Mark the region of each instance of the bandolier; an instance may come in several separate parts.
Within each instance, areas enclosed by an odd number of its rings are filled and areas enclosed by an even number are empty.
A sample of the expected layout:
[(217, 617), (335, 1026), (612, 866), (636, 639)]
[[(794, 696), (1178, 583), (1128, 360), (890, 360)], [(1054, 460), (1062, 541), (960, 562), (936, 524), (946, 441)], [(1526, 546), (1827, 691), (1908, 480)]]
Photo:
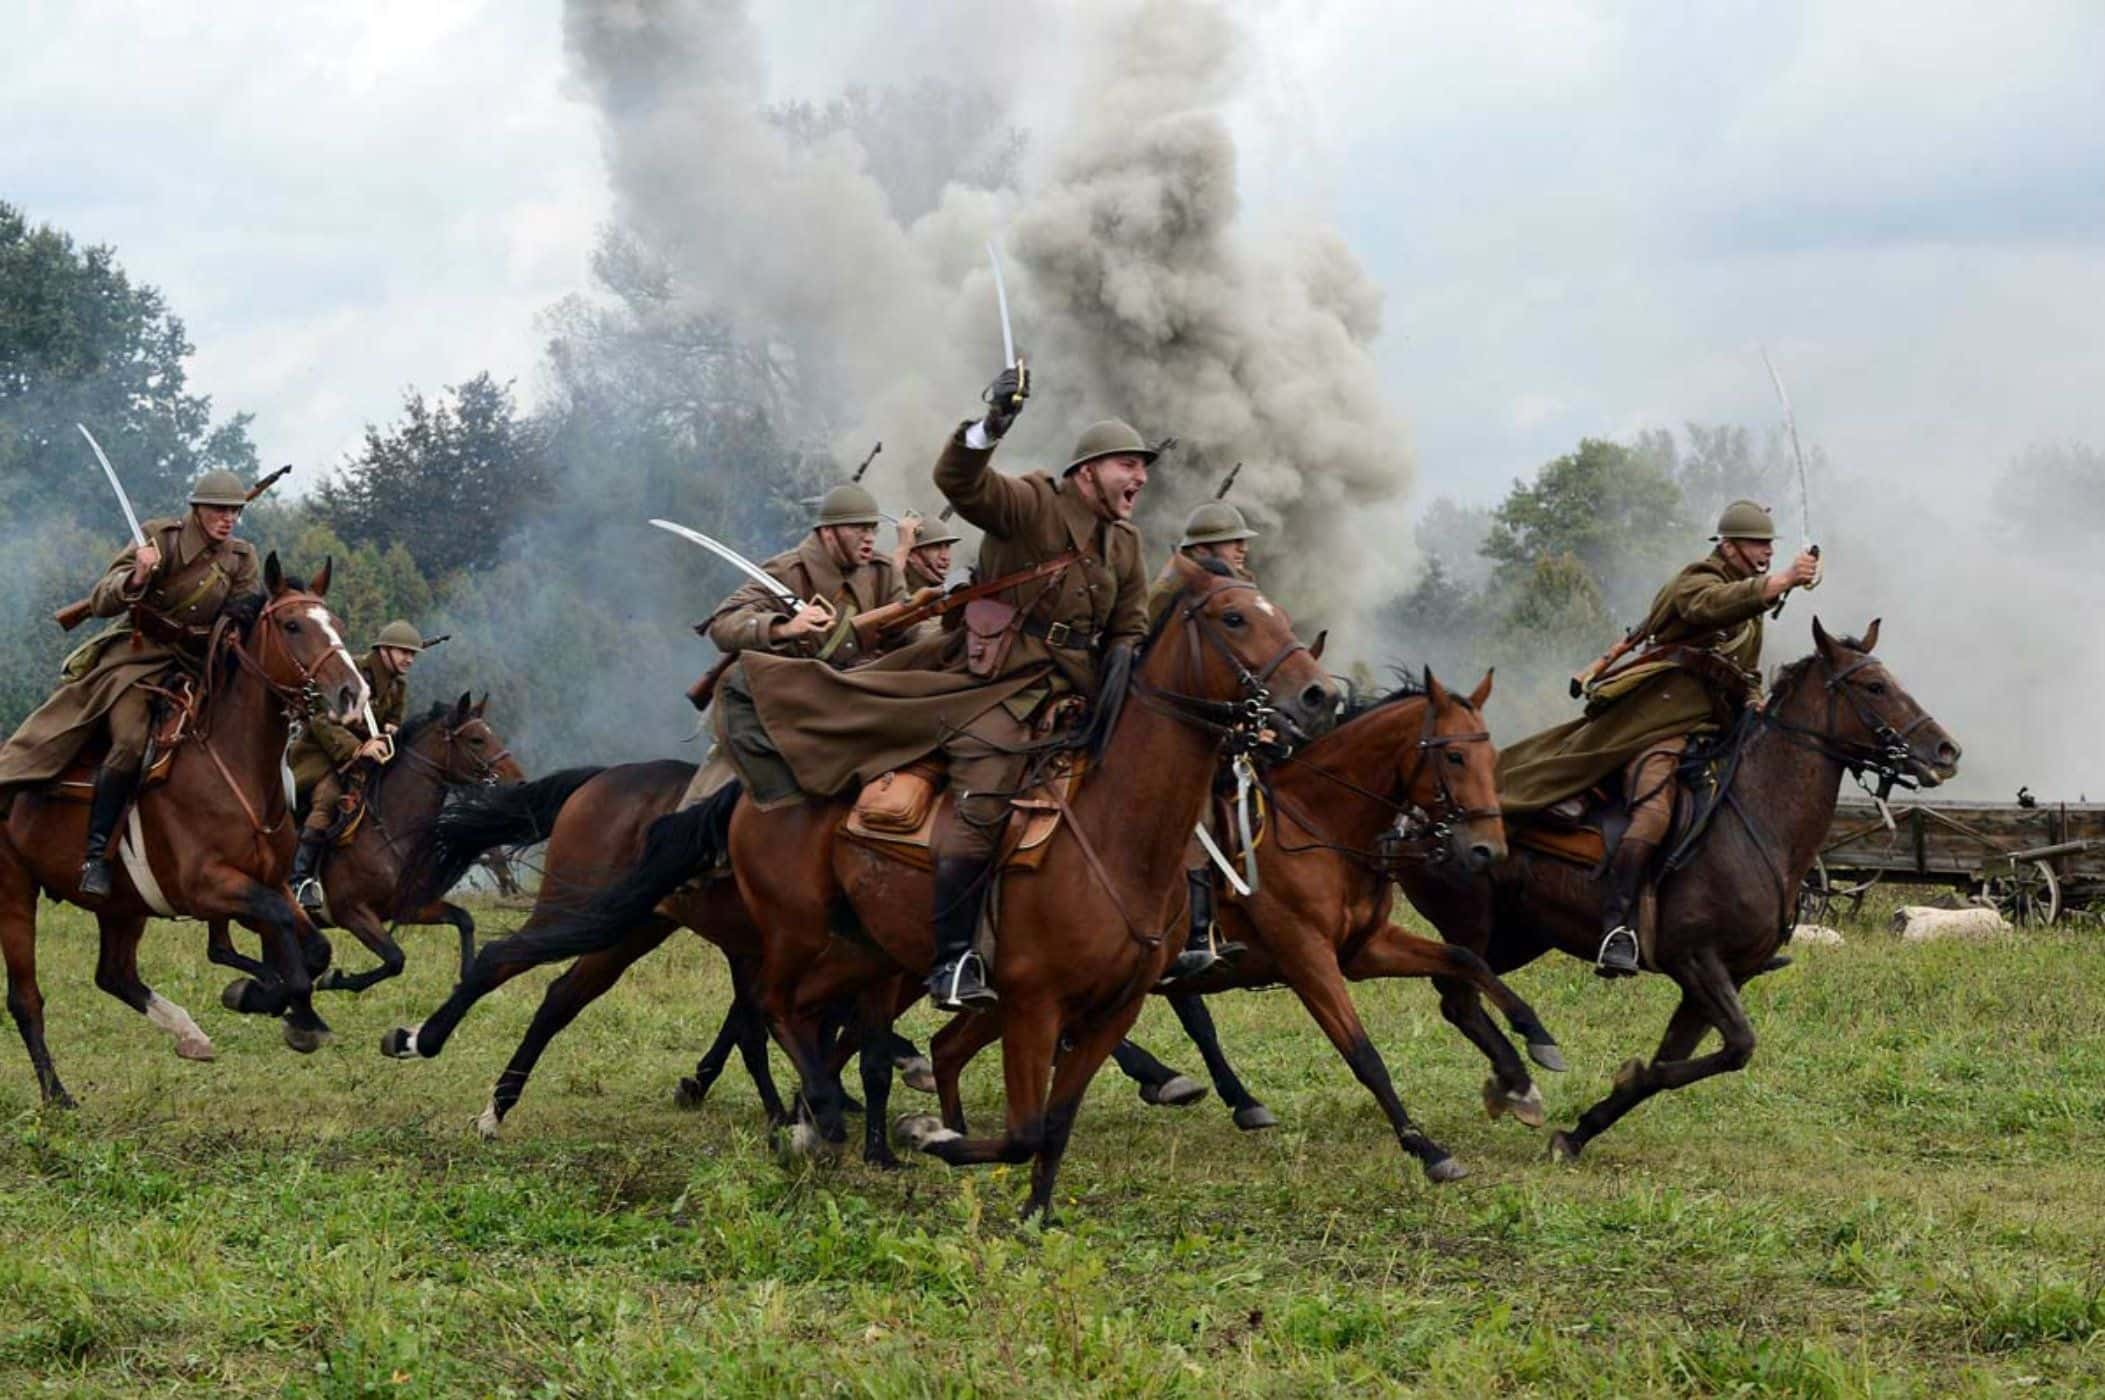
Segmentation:
[(249, 493), (233, 472), (215, 469), (200, 476), (189, 498), (191, 509), (184, 517), (151, 519), (140, 527), (155, 557), (140, 577), (138, 544), (129, 545), (114, 558), (89, 596), (90, 615), (114, 622), (67, 657), (60, 686), (47, 702), (28, 717), (0, 751), (0, 811), (11, 789), (54, 782), (101, 728), (110, 745), (95, 778), (80, 889), (85, 896), (106, 896), (112, 880), (106, 858), (110, 837), (136, 789), (151, 734), (153, 690), (175, 672), (199, 668), (204, 638), (230, 602), (259, 593), (259, 568), (252, 545), (230, 534)]
[(1509, 745), (1498, 756), (1498, 779), (1503, 810), (1510, 815), (1534, 813), (1620, 776), (1629, 823), (1609, 862), (1598, 971), (1607, 976), (1632, 975), (1639, 969), (1635, 905), (1654, 856), (1668, 834), (1678, 790), (1675, 772), (1690, 736), (1730, 726), (1742, 705), (1759, 698), (1763, 613), (1791, 587), (1816, 585), (1821, 569), (1816, 555), (1802, 554), (1781, 574), (1767, 572), (1775, 527), (1765, 508), (1744, 499), (1727, 507), (1720, 517), (1712, 554), (1684, 568), (1660, 590), (1632, 637), (1640, 650), (1591, 685), (1585, 716)]
[(370, 690), (370, 713), (380, 733), (366, 735), (362, 721), (344, 725), (320, 714), (309, 719), (288, 754), (298, 802), (307, 808), (290, 881), (297, 900), (311, 911), (321, 908), (322, 893), (317, 874), (322, 853), (337, 834), (345, 815), (345, 794), (362, 789), (372, 769), (392, 760), (391, 746), (384, 741), (404, 724), (408, 705), (406, 677), (416, 657), (426, 649), (420, 632), (404, 619), (387, 623), (357, 664)]

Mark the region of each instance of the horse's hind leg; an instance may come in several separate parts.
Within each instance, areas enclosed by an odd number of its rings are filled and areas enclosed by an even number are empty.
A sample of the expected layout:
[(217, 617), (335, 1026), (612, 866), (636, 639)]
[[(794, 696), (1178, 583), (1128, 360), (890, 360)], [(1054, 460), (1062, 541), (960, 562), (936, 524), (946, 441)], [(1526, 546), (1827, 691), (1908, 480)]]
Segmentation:
[(319, 977), (315, 985), (317, 991), (340, 991), (356, 995), (374, 984), (400, 975), (406, 966), (406, 956), (375, 911), (366, 905), (360, 903), (338, 913), (335, 921), (339, 926), (347, 929), (380, 960), (378, 965), (359, 973), (348, 973), (340, 967), (330, 969)]
[(174, 1038), (177, 1055), (188, 1060), (209, 1061), (215, 1058), (214, 1045), (185, 1009), (152, 991), (139, 976), (136, 964), (137, 948), (147, 921), (144, 915), (97, 914), (100, 936), (96, 986), (131, 1007)]
[[(1584, 1112), (1572, 1129), (1552, 1134), (1551, 1155), (1559, 1161), (1575, 1160), (1587, 1144), (1636, 1106), (1660, 1091), (1680, 1088), (1712, 1076), (1741, 1069), (1750, 1061), (1757, 1041), (1731, 978), (1714, 956), (1706, 954), (1689, 967), (1670, 973), (1682, 987), (1683, 997), (1672, 1016), (1654, 1059), (1648, 1066), (1632, 1058), (1617, 1071), (1611, 1093)], [(1705, 1056), (1690, 1058), (1710, 1028), (1720, 1029), (1724, 1042), (1722, 1049)]]
[(865, 1162), (882, 1169), (894, 1169), (902, 1165), (890, 1148), (887, 1115), (898, 1038), (891, 1030), (894, 997), (889, 987), (881, 982), (858, 998), (860, 1045), (859, 1066), (865, 1106)]
[(220, 918), (208, 920), (208, 938), (207, 957), (209, 962), (234, 969), (253, 979), (268, 976), (267, 969), (261, 961), (251, 959), (240, 953), (232, 941), (229, 920)]
[(7, 1005), (22, 1038), (39, 1085), (44, 1104), (69, 1109), (76, 1104), (57, 1076), (45, 1039), (43, 1001), (36, 974), (35, 941), (36, 886), (25, 869), (15, 859), (0, 859), (0, 953), (4, 953), (8, 981)]
[(632, 964), (661, 945), (676, 927), (671, 921), (654, 918), (640, 925), (615, 946), (582, 956), (549, 985), (528, 1029), (494, 1087), (490, 1101), (475, 1123), (482, 1138), (495, 1139), (504, 1118), (519, 1100), (536, 1063), (548, 1044), (588, 1005), (613, 986)]
[[(968, 1130), (961, 1100), (960, 1081), (963, 1069), (981, 1050), (1002, 1036), (1000, 1014), (968, 1014), (957, 1015), (936, 1034), (930, 1047), (939, 1103), (940, 1128), (961, 1136)], [(903, 1130), (910, 1123), (918, 1124), (925, 1115), (910, 1115), (900, 1121)]]
[(735, 992), (734, 999), (727, 1008), (716, 1037), (697, 1063), (693, 1076), (682, 1077), (675, 1088), (675, 1105), (684, 1109), (699, 1109), (726, 1066), (733, 1051), (741, 1048), (749, 1030), (749, 1003)]
[(465, 978), (472, 967), (476, 953), (476, 924), (471, 914), (462, 906), (449, 902), (444, 902), (439, 906), (443, 912), (444, 922), (450, 923), (456, 931), (459, 942), (460, 977)]
[[(1170, 996), (1169, 1001), (1183, 1028), (1200, 1052), (1216, 1091), (1231, 1110), (1236, 1126), (1245, 1131), (1258, 1131), (1276, 1126), (1277, 1120), (1271, 1111), (1247, 1090), (1226, 1056), (1204, 997), (1196, 995)], [(1165, 1091), (1161, 1101), (1171, 1102)]]

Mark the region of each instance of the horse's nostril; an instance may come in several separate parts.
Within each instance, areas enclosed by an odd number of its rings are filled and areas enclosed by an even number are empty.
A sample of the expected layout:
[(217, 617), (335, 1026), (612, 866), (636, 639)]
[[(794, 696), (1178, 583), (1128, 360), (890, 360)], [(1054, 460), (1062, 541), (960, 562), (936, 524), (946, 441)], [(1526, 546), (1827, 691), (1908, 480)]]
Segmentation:
[(1327, 706), (1330, 698), (1329, 693), (1325, 687), (1319, 684), (1312, 683), (1302, 692), (1301, 703), (1311, 712), (1318, 712)]

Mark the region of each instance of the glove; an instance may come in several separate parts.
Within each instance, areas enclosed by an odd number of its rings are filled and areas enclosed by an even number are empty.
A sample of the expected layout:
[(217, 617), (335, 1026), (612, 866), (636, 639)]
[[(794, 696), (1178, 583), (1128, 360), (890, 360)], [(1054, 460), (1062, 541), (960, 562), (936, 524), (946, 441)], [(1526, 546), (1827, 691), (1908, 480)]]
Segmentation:
[(983, 420), (983, 429), (989, 437), (997, 440), (1004, 436), (1022, 409), (1027, 390), (1024, 372), (1018, 367), (1004, 368), (981, 395), (988, 408)]

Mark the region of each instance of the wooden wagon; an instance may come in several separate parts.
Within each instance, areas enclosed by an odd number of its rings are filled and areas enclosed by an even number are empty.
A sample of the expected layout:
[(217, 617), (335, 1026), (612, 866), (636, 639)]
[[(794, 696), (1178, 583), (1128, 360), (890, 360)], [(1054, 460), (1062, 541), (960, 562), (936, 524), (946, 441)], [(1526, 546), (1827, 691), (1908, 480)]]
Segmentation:
[(2105, 917), (2105, 803), (1943, 801), (1913, 793), (1887, 804), (1892, 824), (1869, 798), (1846, 798), (1839, 802), (1827, 837), (1807, 881), (1800, 913), (1810, 922), (1818, 922), (1838, 905), (1854, 913), (1871, 887), (1884, 878), (1910, 884), (1945, 884), (1998, 909), (2015, 924), (2047, 925), (2071, 914)]

